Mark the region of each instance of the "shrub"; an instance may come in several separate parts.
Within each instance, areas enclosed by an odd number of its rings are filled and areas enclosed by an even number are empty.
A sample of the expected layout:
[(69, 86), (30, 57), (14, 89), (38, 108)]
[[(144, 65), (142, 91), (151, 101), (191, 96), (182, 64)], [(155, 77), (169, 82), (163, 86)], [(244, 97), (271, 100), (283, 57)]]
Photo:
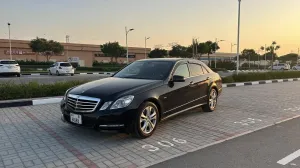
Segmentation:
[(276, 72), (272, 72), (258, 73), (259, 72), (253, 73), (246, 73), (234, 74), (234, 75), (222, 78), (224, 84), (225, 83), (242, 82), (257, 81), (264, 80), (281, 79), (296, 78), (300, 78), (300, 72), (298, 71), (274, 71)]
[(52, 96), (63, 96), (66, 90), (74, 86), (76, 86), (87, 82), (89, 81), (68, 81), (66, 82), (60, 82), (49, 84), (40, 84), (36, 82), (32, 82), (24, 84), (17, 84), (9, 82), (0, 84), (0, 100), (20, 99), (27, 98), (47, 97)]

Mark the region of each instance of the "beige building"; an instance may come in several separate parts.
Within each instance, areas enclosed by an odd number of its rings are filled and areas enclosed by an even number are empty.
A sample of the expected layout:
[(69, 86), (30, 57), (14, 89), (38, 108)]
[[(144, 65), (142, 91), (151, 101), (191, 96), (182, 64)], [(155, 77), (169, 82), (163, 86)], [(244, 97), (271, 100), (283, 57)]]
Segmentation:
[[(64, 46), (65, 52), (60, 55), (55, 55), (50, 58), (51, 61), (66, 61), (70, 60), (74, 62), (78, 62), (82, 66), (91, 67), (94, 61), (103, 62), (110, 62), (112, 57), (107, 57), (102, 53), (100, 49), (100, 45), (87, 44), (65, 43), (60, 43)], [(40, 55), (42, 54), (32, 52), (29, 46), (30, 41), (20, 40), (11, 40), (12, 59), (17, 60), (26, 60), (45, 61), (47, 60), (46, 56)], [(129, 62), (145, 58), (145, 48), (133, 47), (128, 47)], [(0, 59), (10, 59), (10, 47), (9, 49), (10, 44), (8, 39), (0, 39)], [(116, 60), (120, 63), (125, 63), (127, 59), (125, 55), (124, 57), (120, 57)], [(146, 51), (147, 55), (152, 49), (148, 48), (147, 47)], [(115, 58), (112, 59), (115, 61)]]

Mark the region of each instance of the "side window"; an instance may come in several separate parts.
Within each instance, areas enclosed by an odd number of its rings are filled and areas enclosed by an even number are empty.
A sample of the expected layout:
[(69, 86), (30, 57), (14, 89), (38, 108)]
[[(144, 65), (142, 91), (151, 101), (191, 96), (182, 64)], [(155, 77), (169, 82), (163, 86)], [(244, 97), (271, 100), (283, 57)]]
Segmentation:
[(202, 69), (201, 65), (195, 64), (189, 64), (189, 65), (191, 76), (196, 76), (203, 75), (204, 74)]
[(203, 66), (201, 66), (203, 70), (204, 74), (206, 74), (210, 72)]
[(183, 77), (188, 78), (190, 76), (189, 73), (189, 72), (187, 64), (181, 64), (183, 65), (179, 65), (175, 71), (173, 75), (185, 76)]

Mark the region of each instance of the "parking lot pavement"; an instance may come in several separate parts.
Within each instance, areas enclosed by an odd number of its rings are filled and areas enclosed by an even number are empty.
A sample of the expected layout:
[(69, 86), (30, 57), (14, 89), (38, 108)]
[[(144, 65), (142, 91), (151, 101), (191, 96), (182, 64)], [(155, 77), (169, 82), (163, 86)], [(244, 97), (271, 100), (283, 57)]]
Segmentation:
[(27, 83), (32, 82), (34, 81), (39, 83), (42, 84), (52, 83), (66, 81), (73, 81), (77, 80), (82, 81), (90, 81), (100, 79), (108, 76), (109, 75), (99, 74), (87, 74), (83, 75), (75, 74), (74, 76), (66, 75), (62, 76), (40, 75), (26, 75), (19, 77), (5, 77), (1, 76), (0, 79), (0, 84), (2, 83), (11, 82), (19, 84), (20, 83)]
[[(0, 109), (0, 157), (1, 155), (0, 167), (57, 167), (61, 166), (76, 167), (126, 167), (130, 168), (141, 167), (145, 167), (191, 152), (196, 151), (205, 147), (245, 133), (266, 127), (283, 120), (300, 115), (299, 93), (300, 87), (300, 82), (292, 82), (288, 83), (281, 83), (229, 88), (225, 88), (219, 100), (219, 103), (216, 111), (212, 113), (207, 113), (196, 110), (179, 115), (162, 122), (152, 137), (141, 140), (133, 138), (125, 134), (113, 132), (98, 132), (88, 129), (75, 127), (62, 122), (60, 119), (60, 112), (58, 104), (45, 105)], [(282, 153), (282, 158), (286, 154)]]
[(265, 129), (222, 143), (194, 152), (184, 155), (150, 167), (151, 168), (168, 168), (166, 167), (175, 168), (219, 168), (264, 168), (268, 167), (275, 168), (295, 168), (300, 167), (300, 148), (299, 144), (300, 140), (300, 118), (298, 118), (293, 120), (269, 127)]

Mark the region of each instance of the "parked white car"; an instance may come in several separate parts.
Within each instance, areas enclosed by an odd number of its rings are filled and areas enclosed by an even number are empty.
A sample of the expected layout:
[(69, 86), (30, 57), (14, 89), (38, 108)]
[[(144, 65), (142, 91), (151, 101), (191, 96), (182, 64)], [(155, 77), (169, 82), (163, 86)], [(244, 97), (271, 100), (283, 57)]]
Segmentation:
[(290, 65), (286, 63), (277, 63), (279, 64), (274, 64), (273, 66), (273, 70), (289, 70), (290, 69)]
[(0, 74), (3, 75), (18, 75), (16, 76), (20, 77), (20, 70), (21, 72), (19, 64), (14, 60), (0, 60)]
[(57, 62), (53, 64), (53, 66), (52, 64), (48, 70), (50, 75), (54, 74), (58, 75), (56, 76), (70, 74), (72, 76), (74, 75), (74, 71), (75, 71), (72, 65), (68, 62)]
[(294, 70), (300, 70), (300, 64), (298, 64), (294, 66), (291, 68)]

